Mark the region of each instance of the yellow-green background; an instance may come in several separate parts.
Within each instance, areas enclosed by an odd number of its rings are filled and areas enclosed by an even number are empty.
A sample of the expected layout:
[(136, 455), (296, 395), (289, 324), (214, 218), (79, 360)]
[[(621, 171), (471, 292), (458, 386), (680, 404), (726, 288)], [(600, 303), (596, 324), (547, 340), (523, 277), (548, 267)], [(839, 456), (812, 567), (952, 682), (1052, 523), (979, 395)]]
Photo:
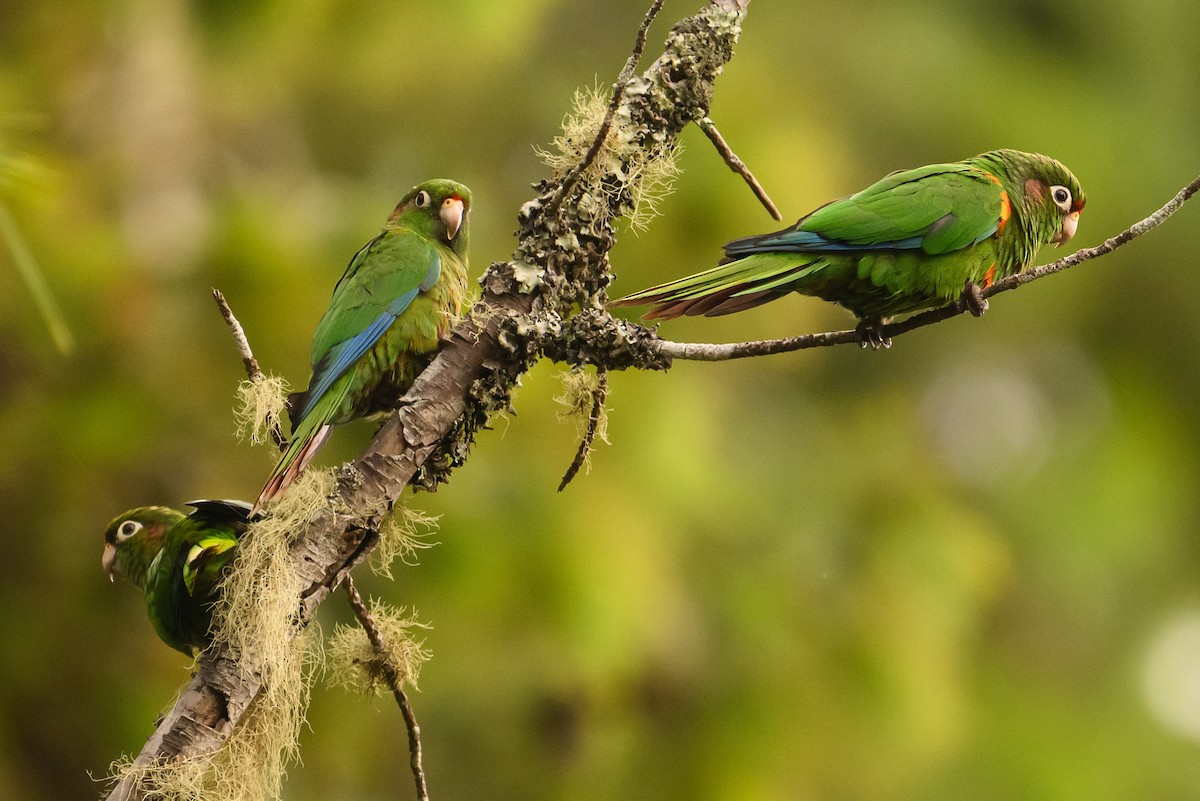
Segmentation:
[[(997, 299), (985, 319), (960, 318), (901, 338), (885, 353), (849, 347), (611, 377), (611, 443), (564, 494), (553, 491), (575, 448), (575, 427), (555, 420), (556, 367), (539, 364), (517, 393), (518, 416), (497, 422), (447, 488), (414, 503), (442, 517), (437, 546), (390, 582), (363, 579), (368, 592), (419, 611), (433, 656), (414, 695), (434, 799), (1032, 799), (1194, 799), (1200, 791), (1200, 460), (1197, 258), (1200, 205), (1118, 253)], [(156, 641), (132, 588), (109, 585), (99, 569), (100, 534), (109, 518), (132, 505), (254, 495), (270, 466), (270, 454), (235, 440), (230, 406), (242, 368), (207, 291), (225, 290), (267, 369), (304, 383), (309, 336), (347, 259), (417, 180), (450, 175), (472, 186), (474, 272), (511, 252), (516, 211), (543, 173), (532, 148), (553, 138), (575, 88), (610, 83), (626, 56), (646, 0), (109, 1), (100, 3), (0, 3), (0, 149), (23, 155), (0, 189), (64, 310), (79, 344), (72, 356), (59, 355), (6, 251), (0, 269), (0, 797), (18, 799), (90, 798), (110, 759), (138, 749), (188, 673), (185, 660)], [(892, 170), (1006, 146), (1049, 153), (1072, 166), (1090, 195), (1075, 244), (1091, 246), (1157, 207), (1200, 170), (1200, 17), (1193, 0), (908, 2), (753, 0), (737, 55), (719, 84), (712, 114), (791, 220)], [(683, 176), (647, 233), (623, 231), (613, 257), (620, 293), (713, 264), (724, 241), (773, 224), (694, 128), (684, 133)], [(411, 798), (402, 727), (394, 705), (318, 688), (286, 799)], [(847, 327), (849, 315), (806, 298), (790, 298), (735, 318), (670, 322), (663, 333), (678, 340), (727, 341)], [(339, 430), (323, 459), (332, 464), (362, 450), (369, 426)], [(649, 38), (652, 55), (671, 24), (700, 0), (670, 0)], [(347, 615), (338, 596), (321, 611), (325, 628)]]

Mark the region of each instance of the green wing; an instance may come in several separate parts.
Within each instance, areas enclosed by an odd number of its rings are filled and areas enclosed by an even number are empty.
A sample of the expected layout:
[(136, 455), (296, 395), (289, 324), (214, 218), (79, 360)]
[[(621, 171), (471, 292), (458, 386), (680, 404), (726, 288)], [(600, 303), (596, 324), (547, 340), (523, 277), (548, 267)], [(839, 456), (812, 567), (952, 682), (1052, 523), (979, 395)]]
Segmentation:
[(207, 644), (213, 604), (217, 597), (220, 579), (235, 557), (238, 540), (248, 526), (247, 516), (250, 506), (238, 502), (216, 501), (198, 501), (191, 504), (197, 507), (196, 511), (172, 527), (165, 536), (162, 549), (149, 568), (146, 592), (149, 616), (160, 638), (170, 646), (190, 655), (192, 647), (202, 648)]
[(397, 317), (404, 309), (395, 307), (400, 300), (405, 308), (417, 292), (433, 286), (440, 274), (440, 257), (434, 244), (424, 237), (407, 229), (392, 229), (384, 232), (360, 249), (335, 287), (330, 303), (315, 332), (311, 357), (314, 370), (332, 349), (368, 329), (379, 316), (387, 311)]
[(435, 285), (441, 273), (441, 258), (437, 249), (426, 237), (407, 229), (390, 229), (379, 235), (358, 252), (335, 287), (330, 303), (315, 332), (311, 356), (313, 372), (307, 391), (294, 395), (291, 402), (291, 417), (294, 429), (309, 415), (332, 385), (365, 353), (374, 345), (399, 315), (405, 311), (419, 292), (426, 291)]
[(821, 207), (783, 231), (737, 240), (726, 245), (726, 253), (733, 258), (768, 252), (819, 253), (883, 250), (921, 250), (932, 256), (965, 248), (995, 234), (1004, 207), (1004, 190), (997, 179), (978, 167), (959, 163), (931, 165), (893, 173), (859, 193)]

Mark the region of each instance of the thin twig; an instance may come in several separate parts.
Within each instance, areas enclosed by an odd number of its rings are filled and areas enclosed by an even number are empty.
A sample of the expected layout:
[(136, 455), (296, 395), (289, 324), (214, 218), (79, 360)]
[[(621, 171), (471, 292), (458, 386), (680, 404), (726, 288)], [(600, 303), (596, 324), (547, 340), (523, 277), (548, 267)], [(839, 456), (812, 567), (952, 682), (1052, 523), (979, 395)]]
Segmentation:
[[(212, 294), (222, 315), (230, 329), (243, 362), (248, 379), (255, 384), (263, 379), (264, 375), (258, 362), (252, 351), (243, 327), (234, 314), (226, 298), (220, 290), (212, 287)], [(277, 421), (269, 428), (272, 439), (282, 452), (286, 448), (288, 443)]]
[(564, 475), (556, 491), (562, 492), (588, 460), (600, 423), (608, 388), (607, 370), (601, 367), (597, 369), (597, 385), (592, 394), (593, 402), (586, 431), (577, 451), (573, 461)]
[[(852, 329), (778, 339), (722, 344), (698, 343), (683, 343), (661, 340), (657, 344), (658, 351), (669, 358), (702, 361), (719, 361), (768, 355), (818, 347), (852, 343), (861, 344), (860, 334)], [(1082, 249), (1052, 263), (1006, 277), (981, 292), (984, 298), (1018, 288), (1033, 281), (1069, 268), (1111, 252), (1161, 224), (1200, 190), (1200, 177), (1197, 177), (1157, 211), (1095, 247)], [(889, 338), (954, 317), (967, 310), (961, 303), (954, 303), (917, 314), (898, 322), (884, 325), (881, 330), (882, 336)]]
[(410, 765), (415, 782), (418, 801), (428, 801), (428, 791), (422, 763), (422, 749), (420, 737), (420, 729), (407, 696), (403, 689), (401, 674), (389, 659), (386, 644), (373, 617), (356, 588), (348, 573), (343, 581), (350, 605), (368, 637), (380, 662), (380, 671), (387, 682), (397, 702), (408, 732), (410, 756)]
[(222, 315), (230, 329), (246, 370), (247, 377), (252, 381), (258, 381), (262, 379), (263, 373), (257, 360), (254, 356), (245, 333), (244, 329), (234, 314), (226, 298), (220, 290), (212, 287), (212, 294)]
[(759, 200), (775, 220), (782, 221), (782, 215), (775, 204), (760, 183), (747, 166), (732, 150), (710, 117), (704, 117), (697, 121), (697, 124), (713, 143), (729, 167), (743, 178)]
[(572, 168), (562, 180), (552, 199), (547, 203), (548, 209), (557, 206), (583, 174), (595, 160), (608, 136), (615, 114), (623, 98), (626, 86), (632, 78), (645, 48), (649, 27), (661, 9), (665, 0), (654, 0), (646, 14), (636, 36), (634, 46), (615, 84), (612, 98), (597, 133), (583, 159)]

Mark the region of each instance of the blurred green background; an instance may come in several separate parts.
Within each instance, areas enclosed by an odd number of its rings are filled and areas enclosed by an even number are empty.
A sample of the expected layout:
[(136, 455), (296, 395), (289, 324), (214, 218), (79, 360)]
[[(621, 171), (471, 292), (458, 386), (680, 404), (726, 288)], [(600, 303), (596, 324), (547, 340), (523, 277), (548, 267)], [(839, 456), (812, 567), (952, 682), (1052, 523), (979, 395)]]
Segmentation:
[[(539, 364), (518, 392), (518, 417), (498, 421), (448, 487), (413, 503), (442, 517), (437, 546), (390, 582), (363, 575), (364, 591), (419, 611), (433, 656), (414, 695), (434, 799), (1190, 799), (1200, 794), (1200, 419), (1200, 297), (1189, 284), (1200, 252), (1200, 206), (1190, 204), (1164, 226), (1118, 253), (997, 299), (982, 321), (964, 317), (902, 337), (885, 353), (846, 347), (725, 364), (678, 363), (669, 373), (612, 376), (610, 445), (562, 495), (553, 490), (575, 451), (575, 426), (555, 420), (558, 368)], [(532, 149), (554, 137), (575, 88), (609, 84), (624, 61), (647, 0), (446, 0), (442, 2), (110, 0), (90, 3), (0, 3), (0, 192), (66, 315), (78, 348), (61, 356), (7, 250), (0, 251), (0, 642), (0, 798), (91, 798), (111, 758), (138, 750), (188, 674), (186, 662), (155, 639), (135, 590), (108, 584), (99, 567), (101, 529), (132, 505), (254, 495), (271, 466), (271, 453), (236, 441), (230, 406), (243, 370), (208, 290), (226, 292), (265, 367), (303, 385), (310, 335), (346, 262), (416, 181), (453, 176), (474, 188), (473, 272), (511, 253), (516, 211), (543, 172)], [(1076, 245), (1093, 245), (1156, 208), (1200, 170), (1200, 15), (1193, 0), (915, 2), (754, 0), (737, 55), (719, 84), (713, 116), (791, 220), (894, 169), (961, 158), (998, 146), (1046, 152), (1070, 165), (1089, 193)], [(713, 264), (724, 241), (774, 226), (697, 130), (687, 131), (678, 186), (647, 233), (624, 231), (613, 257), (621, 293)], [(318, 687), (286, 799), (411, 798), (403, 729), (395, 705)], [(731, 341), (850, 326), (846, 312), (794, 297), (730, 319), (672, 321), (663, 332), (678, 341)], [(340, 431), (322, 457), (329, 465), (358, 454), (372, 432), (365, 424)], [(650, 36), (652, 57), (670, 25), (701, 1), (670, 0)], [(338, 596), (321, 611), (325, 627), (348, 616)]]

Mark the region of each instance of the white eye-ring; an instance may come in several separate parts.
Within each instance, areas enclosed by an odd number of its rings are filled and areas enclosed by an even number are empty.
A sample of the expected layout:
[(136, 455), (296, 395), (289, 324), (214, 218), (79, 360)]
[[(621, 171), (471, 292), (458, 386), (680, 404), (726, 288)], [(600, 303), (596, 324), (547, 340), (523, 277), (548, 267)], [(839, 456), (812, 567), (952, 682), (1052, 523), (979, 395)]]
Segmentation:
[(118, 542), (124, 542), (133, 536), (143, 528), (143, 524), (133, 520), (126, 520), (118, 529), (116, 538)]
[(419, 208), (424, 208), (430, 206), (431, 198), (428, 192), (422, 190), (417, 193), (415, 200), (415, 205)]
[(1071, 207), (1072, 197), (1070, 190), (1063, 186), (1059, 185), (1051, 186), (1051, 196), (1056, 205), (1064, 211), (1069, 211)]

